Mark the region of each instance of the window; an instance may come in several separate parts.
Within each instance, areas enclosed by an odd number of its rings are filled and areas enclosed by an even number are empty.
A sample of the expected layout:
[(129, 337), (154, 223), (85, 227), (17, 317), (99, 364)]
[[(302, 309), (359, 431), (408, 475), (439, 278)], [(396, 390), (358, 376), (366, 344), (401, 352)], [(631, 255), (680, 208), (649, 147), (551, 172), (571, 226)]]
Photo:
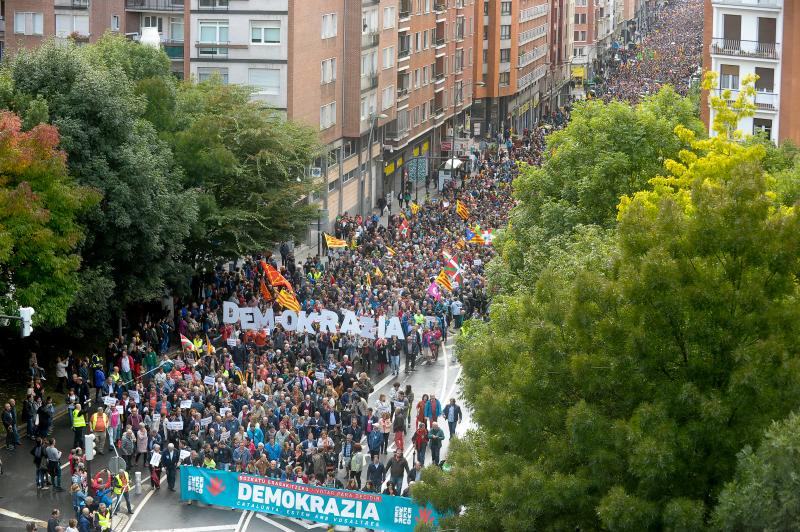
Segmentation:
[(465, 17), (459, 15), (456, 19), (454, 39), (459, 40), (463, 40), (464, 38), (465, 21)]
[(383, 54), (383, 68), (386, 69), (393, 68), (395, 63), (395, 46), (389, 46), (391, 47), (384, 48), (382, 52)]
[(427, 29), (423, 33), (423, 49), (427, 50), (429, 47), (429, 33)]
[(428, 66), (424, 66), (422, 70), (422, 85), (426, 87), (429, 83), (429, 68)]
[(276, 95), (280, 94), (280, 84), (281, 73), (279, 69), (257, 68), (250, 68), (248, 74), (248, 83), (257, 89), (257, 94)]
[(424, 13), (428, 14), (431, 10), (431, 0), (424, 0)]
[(184, 42), (184, 19), (181, 17), (170, 17), (170, 40), (174, 42)]
[(378, 31), (378, 9), (371, 9), (362, 11), (362, 34), (374, 33)]
[(161, 17), (147, 15), (149, 16), (143, 16), (142, 23), (142, 28), (157, 28), (158, 33), (163, 33), (163, 18)]
[(510, 83), (510, 73), (508, 72), (501, 72), (499, 76), (499, 82), (500, 86), (508, 86)]
[(326, 129), (332, 126), (336, 123), (336, 102), (332, 102), (332, 103), (322, 106), (320, 112), (320, 130)]
[[(228, 21), (202, 21), (199, 23), (200, 31), (200, 43), (228, 43)], [(227, 48), (205, 47), (198, 50), (199, 55), (204, 56), (223, 55), (227, 55)]]
[(14, 12), (14, 32), (18, 34), (33, 35), (43, 35), (43, 13), (23, 12)]
[(489, 29), (488, 25), (484, 25), (483, 28), (483, 40), (488, 40), (489, 36)]
[(383, 13), (383, 29), (388, 29), (396, 27), (395, 26), (396, 12), (396, 7), (392, 6), (393, 7), (388, 7), (384, 8)]
[(273, 21), (251, 21), (251, 44), (280, 44), (281, 38), (281, 25), (280, 21), (275, 20)]
[(416, 32), (415, 35), (415, 51), (420, 51), (421, 49), (421, 36), (420, 32)]
[(463, 59), (464, 59), (464, 49), (457, 49), (455, 55), (455, 72), (459, 72), (463, 70), (464, 63)]
[(760, 133), (764, 133), (767, 138), (771, 138), (772, 126), (772, 119), (754, 118), (753, 121), (753, 134), (755, 135)]
[(89, 35), (89, 19), (88, 15), (66, 15), (56, 14), (55, 18), (56, 36), (63, 38), (68, 37), (71, 33), (76, 33), (80, 35)]
[(739, 65), (721, 65), (720, 88), (723, 89), (728, 89), (739, 90)]
[(375, 114), (376, 108), (376, 94), (372, 93), (361, 97), (361, 120), (367, 120)]
[(117, 15), (112, 15), (111, 20), (111, 30), (115, 32), (120, 30), (120, 17)]
[(573, 52), (574, 57), (583, 57), (585, 54), (585, 48), (583, 47), (576, 47), (578, 46), (574, 47)]
[(339, 184), (339, 179), (337, 178), (338, 179), (333, 180), (328, 183), (328, 191), (331, 192), (335, 191), (338, 188)]
[(455, 102), (458, 103), (462, 103), (463, 101), (463, 81), (458, 81), (455, 85), (455, 91), (454, 89), (455, 97)]
[(488, 59), (488, 51), (487, 49), (483, 49), (482, 52), (482, 61), (484, 64), (487, 63)]
[(574, 23), (577, 24), (586, 24), (587, 21), (585, 12), (581, 14), (576, 13), (574, 16)]
[(358, 168), (355, 168), (344, 175), (341, 180), (342, 184), (344, 184), (349, 182), (353, 180), (356, 176), (358, 172)]
[(364, 76), (372, 75), (376, 74), (378, 70), (377, 65), (377, 52), (373, 52), (362, 53), (361, 60), (361, 75)]
[(488, 16), (489, 14), (489, 2), (487, 1), (485, 1), (483, 5), (483, 14)]
[(511, 37), (511, 26), (509, 25), (501, 25), (500, 28), (500, 39), (504, 40), (512, 38)]
[(774, 69), (770, 68), (755, 67), (755, 74), (759, 77), (755, 82), (755, 91), (771, 93), (774, 89)]
[(416, 69), (415, 71), (414, 69), (413, 84), (413, 88), (415, 89), (419, 88), (421, 84), (420, 69)]
[(208, 67), (198, 67), (197, 72), (198, 81), (201, 82), (207, 81), (216, 75), (219, 75), (223, 83), (226, 84), (228, 83), (228, 68)]
[(500, 61), (501, 63), (505, 63), (510, 62), (510, 52), (511, 52), (510, 48), (502, 48), (504, 49), (500, 49)]
[(337, 36), (337, 13), (332, 13), (330, 14), (326, 14), (322, 16), (321, 34), (321, 38), (325, 39)]
[(383, 89), (382, 96), (382, 105), (381, 109), (386, 110), (390, 108), (394, 103), (394, 97), (395, 89), (393, 85), (391, 85)]
[(336, 58), (331, 58), (322, 61), (321, 66), (321, 83), (326, 84), (336, 80)]
[(199, 0), (199, 9), (227, 8), (229, 0)]
[(510, 1), (502, 1), (500, 5), (501, 5), (501, 15), (511, 15), (512, 6), (512, 2)]

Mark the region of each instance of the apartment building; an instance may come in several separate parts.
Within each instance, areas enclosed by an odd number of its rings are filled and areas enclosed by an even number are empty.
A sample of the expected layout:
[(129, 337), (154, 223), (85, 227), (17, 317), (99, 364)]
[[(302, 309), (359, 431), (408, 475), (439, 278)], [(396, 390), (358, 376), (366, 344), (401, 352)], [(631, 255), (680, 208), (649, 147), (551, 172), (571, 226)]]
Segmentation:
[(53, 37), (59, 40), (73, 39), (76, 43), (94, 42), (107, 31), (118, 32), (124, 31), (124, 0), (5, 0), (3, 4), (3, 22), (8, 21), (6, 29), (4, 23), (3, 41), (0, 50), (4, 53), (13, 53), (19, 49), (36, 47), (43, 43), (45, 39)]
[[(594, 0), (575, 0), (575, 5), (573, 35), (573, 56), (571, 68), (572, 78), (576, 85), (579, 90), (583, 82), (593, 78), (593, 63), (597, 57), (595, 43), (595, 15)], [(582, 94), (582, 89), (577, 91)]]
[(187, 74), (188, 63), (185, 59), (189, 50), (186, 46), (188, 29), (185, 24), (185, 20), (189, 20), (191, 4), (187, 1), (181, 0), (124, 0), (124, 7), (125, 11), (124, 26), (126, 34), (131, 38), (137, 40), (149, 29), (155, 29), (165, 52), (172, 61), (172, 70), (178, 78), (183, 79)]
[(387, 124), (383, 139), (383, 191), (398, 193), (402, 190), (410, 190), (417, 194), (433, 176), (436, 168), (450, 156), (464, 154), (471, 129), (470, 107), (472, 103), (475, 18), (475, 0), (398, 0), (396, 88), (396, 118)]
[[(793, 107), (800, 94), (800, 32), (794, 30), (800, 27), (800, 4), (793, 0), (705, 0), (704, 69), (718, 72), (718, 86), (712, 91), (719, 94), (726, 89), (731, 89), (734, 98), (740, 89), (743, 78), (751, 74), (757, 75), (755, 103), (757, 108), (754, 116), (742, 120), (738, 127), (747, 134), (765, 132), (775, 143), (790, 139), (800, 143), (800, 112)], [(703, 118), (708, 125), (713, 121), (714, 113), (708, 104), (707, 93), (701, 110)]]

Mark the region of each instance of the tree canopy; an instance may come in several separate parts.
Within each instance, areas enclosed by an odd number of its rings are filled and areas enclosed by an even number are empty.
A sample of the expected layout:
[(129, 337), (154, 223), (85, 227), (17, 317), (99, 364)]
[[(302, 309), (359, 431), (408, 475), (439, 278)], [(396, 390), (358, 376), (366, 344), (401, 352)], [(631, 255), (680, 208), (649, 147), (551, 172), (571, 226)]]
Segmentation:
[[(502, 275), (505, 268), (537, 269), (519, 276), (532, 282), (515, 284), (494, 297), (490, 323), (471, 323), (458, 342), (464, 397), (481, 429), (451, 446), (451, 472), (427, 471), (412, 495), (448, 515), (442, 526), (468, 530), (706, 530), (725, 483), (734, 477), (739, 450), (758, 443), (771, 421), (787, 417), (800, 400), (799, 318), (797, 275), (800, 271), (800, 218), (795, 206), (781, 201), (785, 178), (764, 172), (765, 148), (758, 144), (742, 144), (736, 136), (700, 140), (694, 130), (678, 124), (673, 138), (651, 139), (661, 145), (686, 146), (663, 163), (664, 169), (632, 191), (623, 190), (612, 220), (602, 202), (592, 225), (576, 225), (569, 237), (552, 246), (538, 263), (502, 263), (492, 275)], [(516, 219), (541, 213), (541, 194), (528, 182)], [(552, 194), (578, 213), (587, 204), (573, 199), (573, 185)], [(516, 229), (508, 232), (504, 246), (515, 246)], [(559, 154), (553, 148), (543, 171)], [(640, 146), (644, 152), (654, 154), (656, 147)]]

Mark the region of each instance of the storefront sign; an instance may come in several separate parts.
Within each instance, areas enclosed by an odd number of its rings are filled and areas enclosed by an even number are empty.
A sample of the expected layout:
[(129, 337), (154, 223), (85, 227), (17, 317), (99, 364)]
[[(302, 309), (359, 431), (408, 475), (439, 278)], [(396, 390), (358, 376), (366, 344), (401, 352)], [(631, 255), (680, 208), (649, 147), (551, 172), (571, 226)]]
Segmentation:
[(393, 532), (411, 532), (420, 523), (436, 524), (438, 517), (432, 508), (418, 506), (410, 498), (313, 486), (236, 473), (183, 466), (181, 470), (181, 499), (199, 501), (206, 504), (309, 520), (334, 525), (364, 528)]

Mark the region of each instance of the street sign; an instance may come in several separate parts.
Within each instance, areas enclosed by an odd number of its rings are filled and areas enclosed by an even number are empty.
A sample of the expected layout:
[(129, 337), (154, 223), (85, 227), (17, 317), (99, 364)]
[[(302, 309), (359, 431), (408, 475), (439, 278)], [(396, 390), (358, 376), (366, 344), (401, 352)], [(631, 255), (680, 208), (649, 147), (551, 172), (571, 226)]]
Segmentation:
[(444, 151), (450, 151), (452, 148), (452, 143), (449, 141), (445, 141), (441, 142), (441, 150)]

